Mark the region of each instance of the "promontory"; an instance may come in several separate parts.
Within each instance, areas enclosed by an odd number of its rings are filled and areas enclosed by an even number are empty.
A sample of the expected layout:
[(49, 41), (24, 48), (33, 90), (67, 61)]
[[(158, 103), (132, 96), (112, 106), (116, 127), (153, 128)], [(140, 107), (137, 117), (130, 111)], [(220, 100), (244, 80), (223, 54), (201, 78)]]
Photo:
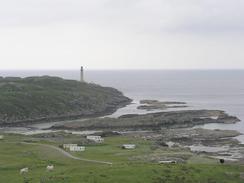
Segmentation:
[(0, 125), (13, 125), (37, 122), (53, 120), (73, 119), (83, 117), (104, 115), (109, 114), (130, 103), (131, 99), (127, 98), (119, 91), (113, 88), (99, 86), (99, 85), (71, 80), (66, 80), (58, 77), (42, 76), (40, 77), (28, 77), (24, 78), (14, 77), (0, 77)]

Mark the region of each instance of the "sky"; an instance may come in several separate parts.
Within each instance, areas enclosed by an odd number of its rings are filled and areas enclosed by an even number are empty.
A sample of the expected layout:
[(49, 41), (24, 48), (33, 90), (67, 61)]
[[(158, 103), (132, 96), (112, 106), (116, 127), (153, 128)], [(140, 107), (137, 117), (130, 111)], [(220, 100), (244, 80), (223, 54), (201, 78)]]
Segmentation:
[(4, 0), (0, 0), (0, 70), (45, 69), (77, 69), (82, 65), (88, 69), (244, 69), (244, 0), (238, 0)]

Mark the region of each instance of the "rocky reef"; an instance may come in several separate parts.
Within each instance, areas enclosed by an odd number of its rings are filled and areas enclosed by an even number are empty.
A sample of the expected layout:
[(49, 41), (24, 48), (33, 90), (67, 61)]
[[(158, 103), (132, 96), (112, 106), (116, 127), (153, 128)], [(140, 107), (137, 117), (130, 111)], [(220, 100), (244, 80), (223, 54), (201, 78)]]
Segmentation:
[(166, 101), (164, 102), (156, 100), (142, 100), (141, 99), (140, 104), (137, 108), (138, 109), (150, 111), (157, 110), (165, 110), (171, 108), (184, 108), (188, 107), (185, 102)]
[(52, 128), (57, 129), (63, 129), (84, 130), (92, 130), (96, 129), (98, 130), (102, 129), (123, 130), (159, 130), (163, 128), (181, 128), (192, 127), (196, 125), (200, 125), (210, 123), (235, 123), (239, 121), (238, 117), (231, 116), (227, 114), (223, 111), (217, 110), (185, 110), (181, 111), (161, 112), (156, 113), (152, 113), (140, 115), (134, 114), (130, 115), (124, 115), (118, 118), (96, 118), (83, 121), (79, 121), (71, 122), (65, 124), (52, 126)]

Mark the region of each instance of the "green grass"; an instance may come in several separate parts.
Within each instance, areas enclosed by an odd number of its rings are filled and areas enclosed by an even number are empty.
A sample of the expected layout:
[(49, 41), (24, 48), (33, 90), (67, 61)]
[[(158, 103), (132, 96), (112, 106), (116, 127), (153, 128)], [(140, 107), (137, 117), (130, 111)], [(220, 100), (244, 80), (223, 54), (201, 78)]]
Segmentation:
[[(74, 153), (74, 155), (90, 159), (112, 161), (112, 166), (73, 160), (62, 155), (55, 150), (36, 145), (22, 144), (18, 142), (31, 138), (18, 135), (6, 135), (4, 140), (0, 140), (0, 183), (20, 183), (24, 182), (39, 183), (114, 183), (199, 183), (241, 183), (244, 181), (240, 179), (240, 172), (244, 172), (244, 167), (239, 165), (221, 165), (211, 162), (203, 164), (206, 160), (202, 157), (192, 157), (189, 162), (185, 164), (167, 165), (161, 165), (144, 161), (132, 161), (130, 157), (147, 155), (155, 152), (160, 153), (158, 149), (154, 151), (151, 147), (151, 142), (129, 137), (110, 137), (105, 139), (105, 143), (100, 145), (89, 145), (84, 153)], [(124, 143), (134, 143), (138, 146), (135, 150), (124, 150), (119, 147)], [(19, 170), (24, 167), (30, 167), (30, 172), (24, 176), (19, 174)], [(49, 164), (54, 164), (55, 168), (54, 172), (46, 172), (46, 166)], [(78, 136), (69, 138), (73, 140), (81, 137)], [(41, 143), (50, 143), (47, 139)], [(170, 151), (162, 151), (161, 153), (170, 153)], [(60, 144), (57, 141), (56, 145)]]
[[(76, 154), (84, 158), (91, 159), (95, 159), (99, 160), (110, 161), (114, 163), (129, 161), (128, 158), (133, 156), (150, 153), (151, 152), (150, 147), (150, 142), (140, 140), (126, 137), (111, 137), (105, 139), (105, 143), (104, 143), (100, 145), (94, 145), (88, 146), (85, 152)], [(134, 150), (126, 150), (121, 148), (122, 143), (123, 144), (127, 144), (129, 143), (136, 144), (137, 148)]]

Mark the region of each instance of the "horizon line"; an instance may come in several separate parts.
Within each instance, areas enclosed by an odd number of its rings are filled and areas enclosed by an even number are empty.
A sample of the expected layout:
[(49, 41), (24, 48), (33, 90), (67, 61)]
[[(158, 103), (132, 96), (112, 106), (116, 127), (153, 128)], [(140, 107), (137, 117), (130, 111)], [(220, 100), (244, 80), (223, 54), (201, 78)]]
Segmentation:
[[(217, 70), (222, 71), (239, 70), (244, 70), (244, 68), (202, 68), (204, 69), (198, 68), (192, 68), (186, 69), (188, 68), (183, 69), (179, 68), (155, 68), (143, 69), (137, 68), (129, 69), (131, 68), (126, 68), (118, 69), (120, 68), (108, 69), (105, 68), (101, 69), (97, 69), (91, 68), (91, 69), (84, 67), (83, 67), (85, 71), (211, 71), (211, 70), (215, 71)], [(75, 70), (79, 71), (80, 69), (80, 67), (76, 69), (75, 68), (69, 69), (50, 69), (52, 68), (44, 69), (45, 68), (39, 69), (4, 69), (0, 69), (0, 71), (75, 71)]]

